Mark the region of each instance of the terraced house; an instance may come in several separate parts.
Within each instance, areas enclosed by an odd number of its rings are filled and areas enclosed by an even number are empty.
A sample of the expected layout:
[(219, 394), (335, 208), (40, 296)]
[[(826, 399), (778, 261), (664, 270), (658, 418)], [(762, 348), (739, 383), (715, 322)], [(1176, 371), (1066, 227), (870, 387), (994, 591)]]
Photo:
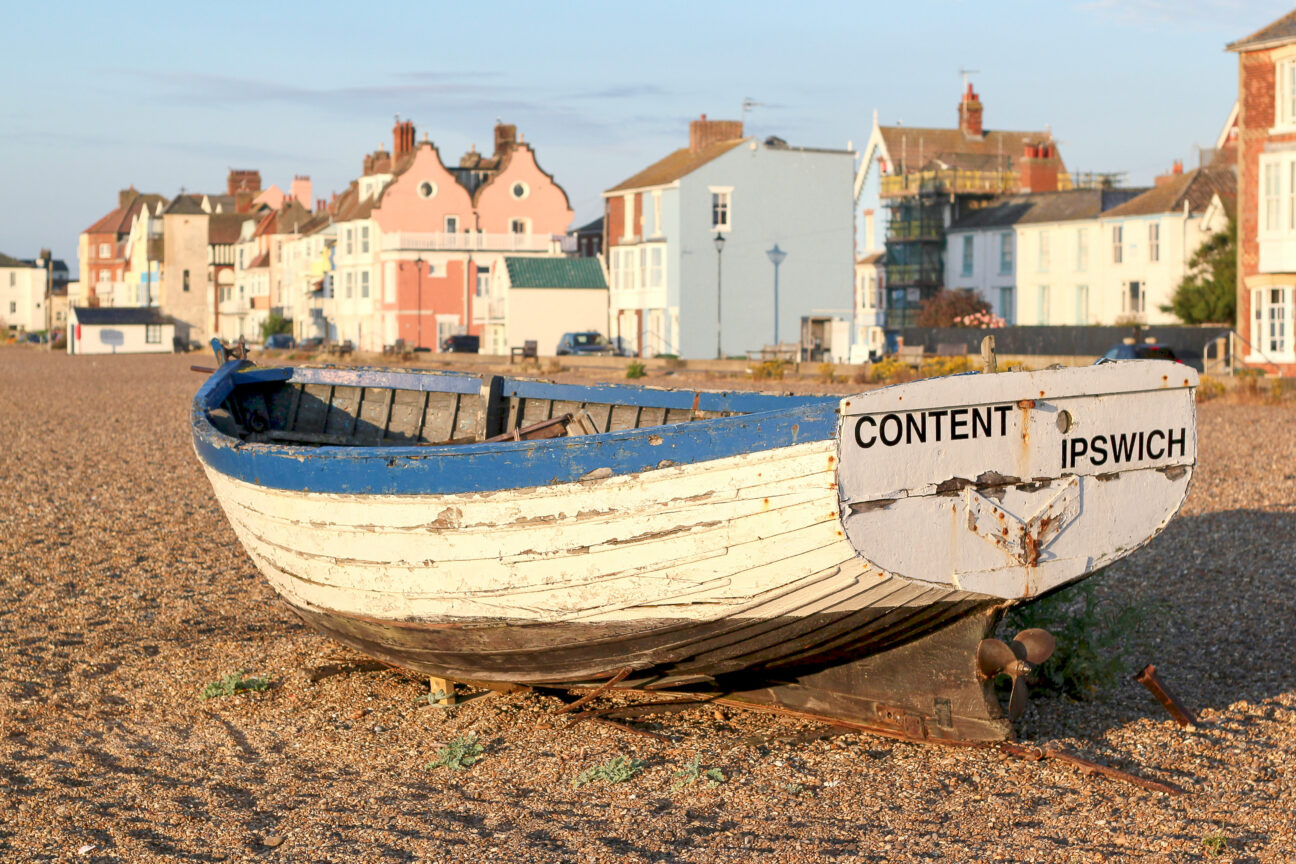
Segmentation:
[(494, 149), (489, 156), (470, 150), (454, 165), (446, 165), (433, 141), (416, 142), (413, 122), (398, 120), (393, 130), (393, 150), (378, 150), (364, 157), (363, 172), (330, 206), (337, 238), (332, 250), (331, 295), (321, 302), (330, 338), (351, 342), (361, 350), (377, 350), (396, 343), (439, 350), (448, 336), (461, 333), (478, 334), (484, 352), (508, 353), (507, 300), (504, 280), (497, 280), (505, 256), (562, 256), (562, 240), (574, 216), (565, 191), (539, 166), (533, 148), (521, 140), (514, 125), (499, 123), (494, 128)]

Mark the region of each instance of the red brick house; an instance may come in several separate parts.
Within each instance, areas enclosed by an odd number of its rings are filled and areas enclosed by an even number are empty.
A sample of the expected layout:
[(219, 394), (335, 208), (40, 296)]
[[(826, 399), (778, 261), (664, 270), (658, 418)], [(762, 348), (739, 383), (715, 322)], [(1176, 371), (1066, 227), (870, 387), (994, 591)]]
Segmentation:
[(1296, 334), (1293, 329), (1296, 295), (1296, 10), (1258, 31), (1227, 46), (1239, 59), (1238, 154), (1238, 229), (1237, 360), (1272, 374), (1296, 376)]

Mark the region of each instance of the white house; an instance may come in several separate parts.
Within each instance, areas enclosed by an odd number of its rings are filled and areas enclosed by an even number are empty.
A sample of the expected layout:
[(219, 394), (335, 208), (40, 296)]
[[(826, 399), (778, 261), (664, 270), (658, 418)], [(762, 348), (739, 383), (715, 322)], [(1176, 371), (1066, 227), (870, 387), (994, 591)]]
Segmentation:
[(853, 314), (855, 331), (850, 358), (852, 362), (863, 362), (873, 357), (880, 357), (885, 351), (885, 252), (880, 250), (863, 255), (856, 260), (855, 273), (855, 301)]
[(948, 288), (977, 290), (1009, 324), (1036, 325), (1079, 325), (1113, 323), (1102, 318), (1100, 297), (1103, 287), (1103, 260), (1097, 248), (1100, 230), (1098, 216), (1142, 193), (1144, 189), (1085, 189), (1006, 197), (966, 215), (948, 227), (945, 261), (945, 283)]
[(74, 306), (69, 313), (67, 348), (68, 354), (168, 353), (174, 351), (175, 321), (154, 307), (84, 307)]
[(47, 268), (41, 263), (16, 259), (0, 253), (0, 321), (9, 333), (44, 330), (46, 326), (45, 296), (49, 279)]
[(1157, 185), (1141, 195), (1102, 214), (1099, 247), (1103, 273), (1102, 290), (1094, 299), (1094, 315), (1103, 323), (1120, 321), (1147, 324), (1167, 324), (1179, 322), (1175, 316), (1159, 309), (1169, 303), (1175, 289), (1186, 273), (1193, 253), (1214, 234), (1227, 230), (1230, 210), (1235, 206), (1236, 190), (1235, 176), (1229, 167), (1199, 169), (1183, 174), (1178, 162), (1173, 173), (1157, 178)]
[(507, 335), (505, 345), (482, 345), (486, 353), (505, 354), (509, 347), (520, 347), (534, 339), (541, 354), (554, 353), (563, 333), (583, 331), (605, 332), (608, 322), (608, 290), (600, 261), (593, 258), (554, 258), (506, 256), (491, 291), (506, 304)]

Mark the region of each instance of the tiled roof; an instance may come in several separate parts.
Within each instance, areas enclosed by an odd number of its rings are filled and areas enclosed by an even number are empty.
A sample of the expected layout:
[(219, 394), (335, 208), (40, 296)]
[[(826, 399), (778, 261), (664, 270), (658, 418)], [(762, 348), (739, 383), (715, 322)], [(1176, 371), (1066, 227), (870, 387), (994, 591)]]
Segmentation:
[(1236, 182), (1232, 169), (1196, 169), (1155, 187), (1104, 214), (1112, 217), (1142, 215), (1182, 211), (1186, 201), (1190, 212), (1199, 213), (1207, 209), (1216, 193), (1229, 205), (1236, 197)]
[(247, 269), (254, 269), (267, 267), (269, 263), (269, 253), (268, 250), (260, 253), (251, 260), (247, 266)]
[(544, 288), (601, 289), (606, 290), (607, 286), (601, 265), (594, 258), (559, 258), (509, 257), (504, 258), (512, 289)]
[(202, 208), (200, 203), (191, 196), (187, 195), (178, 195), (163, 212), (169, 215), (203, 215), (205, 212)]
[(1096, 218), (1148, 190), (1141, 187), (1125, 189), (1086, 189), (1012, 196), (999, 199), (987, 206), (971, 210), (949, 226), (948, 231), (982, 230), (1015, 225), (1073, 221)]
[(31, 265), (21, 260), (13, 258), (0, 252), (0, 267), (10, 268), (23, 267), (27, 267)]
[(249, 214), (219, 213), (210, 216), (208, 243), (215, 245), (226, 245), (236, 243), (240, 236), (243, 223), (253, 217)]
[(83, 232), (88, 234), (101, 233), (116, 233), (118, 227), (125, 212), (123, 208), (119, 207), (113, 210), (94, 223)]
[(604, 216), (599, 216), (598, 218), (588, 223), (570, 231), (568, 233), (573, 235), (602, 234), (604, 226)]
[(739, 138), (714, 143), (695, 151), (687, 147), (677, 150), (643, 170), (606, 191), (613, 192), (667, 184), (687, 175), (731, 150), (748, 139)]
[[(946, 160), (973, 155), (993, 157), (1020, 158), (1026, 143), (1054, 142), (1049, 131), (1009, 131), (987, 130), (981, 138), (967, 137), (959, 128), (938, 128), (895, 126), (881, 126), (879, 130), (892, 163), (888, 168), (890, 174), (917, 170), (935, 158)], [(1054, 157), (1061, 167), (1062, 159), (1060, 154)]]
[(74, 307), (74, 312), (78, 321), (83, 324), (92, 325), (126, 325), (167, 324), (174, 323), (170, 317), (161, 313), (157, 307)]
[(879, 251), (864, 255), (857, 259), (857, 264), (875, 264), (881, 261), (885, 255), (885, 251)]
[(1227, 45), (1227, 50), (1234, 51), (1254, 50), (1263, 47), (1270, 47), (1288, 42), (1296, 41), (1296, 11), (1288, 13), (1275, 21), (1248, 36)]

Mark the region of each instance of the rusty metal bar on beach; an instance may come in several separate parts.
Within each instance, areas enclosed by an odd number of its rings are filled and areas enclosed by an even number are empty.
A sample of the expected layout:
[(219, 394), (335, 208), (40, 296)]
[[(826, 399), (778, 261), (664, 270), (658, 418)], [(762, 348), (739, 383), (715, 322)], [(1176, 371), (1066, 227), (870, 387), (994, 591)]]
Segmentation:
[(1029, 747), (1005, 742), (997, 745), (997, 749), (1006, 754), (1029, 761), (1040, 761), (1044, 759), (1050, 759), (1070, 764), (1089, 774), (1099, 774), (1105, 777), (1134, 785), (1153, 791), (1176, 795), (1184, 794), (1184, 790), (1174, 785), (1142, 777), (1126, 771), (1086, 759), (1064, 751), (1049, 748)]
[(1146, 687), (1181, 727), (1196, 725), (1197, 721), (1195, 715), (1173, 696), (1165, 687), (1156, 674), (1156, 666), (1149, 663), (1144, 669), (1134, 676), (1134, 680)]
[(632, 673), (634, 667), (624, 667), (616, 672), (610, 679), (588, 694), (573, 702), (566, 705), (554, 712), (560, 714), (570, 713), (584, 706), (622, 681)]

